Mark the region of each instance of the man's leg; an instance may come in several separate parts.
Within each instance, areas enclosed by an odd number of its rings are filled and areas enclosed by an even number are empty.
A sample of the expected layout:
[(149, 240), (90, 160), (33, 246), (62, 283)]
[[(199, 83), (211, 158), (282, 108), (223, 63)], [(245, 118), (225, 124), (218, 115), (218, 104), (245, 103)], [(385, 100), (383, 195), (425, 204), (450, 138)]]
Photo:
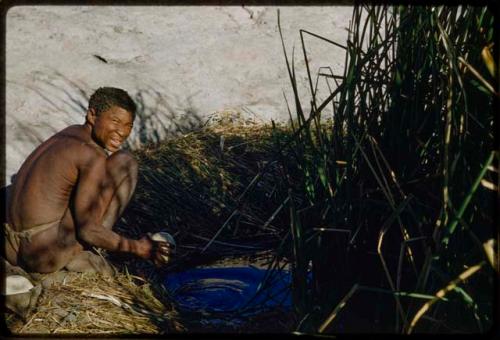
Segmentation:
[[(130, 200), (136, 187), (138, 166), (136, 160), (127, 152), (123, 151), (119, 151), (108, 157), (107, 163), (107, 171), (115, 187), (114, 193), (109, 203), (105, 214), (104, 215), (102, 223), (104, 227), (111, 229), (116, 221), (123, 212)], [(88, 251), (82, 251), (72, 258), (70, 262), (66, 265), (66, 270), (81, 272), (97, 272), (108, 275), (112, 275), (114, 271), (107, 261), (98, 255)]]
[(115, 272), (112, 266), (102, 257), (90, 251), (82, 251), (72, 258), (68, 264), (64, 267), (69, 271), (79, 272), (94, 273), (100, 273), (109, 276), (114, 276)]
[(103, 225), (107, 228), (111, 229), (128, 204), (135, 190), (138, 172), (138, 165), (135, 159), (127, 151), (118, 151), (107, 158), (107, 172), (114, 184), (115, 190), (113, 197), (111, 199), (103, 219)]

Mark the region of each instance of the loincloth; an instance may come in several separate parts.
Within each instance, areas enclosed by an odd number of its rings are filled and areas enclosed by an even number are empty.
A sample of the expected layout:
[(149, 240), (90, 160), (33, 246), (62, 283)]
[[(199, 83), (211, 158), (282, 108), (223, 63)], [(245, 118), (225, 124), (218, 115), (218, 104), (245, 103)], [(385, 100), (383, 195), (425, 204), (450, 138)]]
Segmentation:
[(60, 221), (55, 221), (57, 222), (53, 222), (41, 225), (36, 226), (27, 230), (19, 231), (15, 231), (8, 223), (4, 223), (4, 231), (5, 245), (7, 249), (10, 248), (16, 253), (18, 252), (22, 240), (31, 241), (31, 237), (54, 226), (59, 225)]

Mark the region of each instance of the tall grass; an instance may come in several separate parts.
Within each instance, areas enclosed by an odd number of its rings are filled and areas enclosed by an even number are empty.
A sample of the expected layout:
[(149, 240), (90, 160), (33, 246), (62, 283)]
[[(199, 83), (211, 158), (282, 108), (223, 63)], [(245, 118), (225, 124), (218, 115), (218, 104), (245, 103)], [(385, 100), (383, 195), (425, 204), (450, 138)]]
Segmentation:
[[(284, 169), (297, 162), (303, 182), (288, 182), (291, 236), (293, 253), (293, 295), (299, 322), (298, 332), (387, 331), (412, 333), (440, 331), (485, 332), (492, 326), (492, 307), (494, 270), (482, 262), (487, 259), (483, 244), (493, 237), (493, 212), (498, 169), (498, 154), (494, 149), (494, 100), (498, 98), (498, 73), (492, 54), (494, 44), (492, 12), (486, 7), (355, 6), (346, 43), (335, 42), (301, 29), (301, 50), (304, 57), (310, 90), (309, 107), (301, 103), (294, 64), (295, 55), (290, 56), (281, 36), (295, 107), (289, 109), (293, 136), (279, 142), (280, 151), (285, 144), (293, 157), (280, 157)], [(318, 39), (345, 49), (346, 61), (343, 75), (318, 71), (314, 77), (308, 61), (306, 44), (309, 39)], [(357, 328), (359, 307), (373, 322)], [(324, 77), (330, 94), (321, 98), (318, 87)], [(327, 106), (332, 108), (333, 116), (326, 117), (324, 111)], [(307, 271), (312, 271), (312, 283), (306, 281)], [(392, 300), (380, 300), (382, 296), (392, 296)], [(304, 196), (300, 202), (293, 199)]]

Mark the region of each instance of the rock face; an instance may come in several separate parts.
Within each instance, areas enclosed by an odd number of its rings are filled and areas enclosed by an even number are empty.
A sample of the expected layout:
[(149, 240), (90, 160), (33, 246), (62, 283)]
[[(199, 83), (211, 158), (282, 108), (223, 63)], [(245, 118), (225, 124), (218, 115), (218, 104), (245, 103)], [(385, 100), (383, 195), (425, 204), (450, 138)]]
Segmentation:
[[(148, 141), (155, 141), (171, 134), (185, 132), (204, 123), (213, 112), (230, 109), (263, 121), (289, 119), (283, 92), (294, 110), (294, 103), (278, 28), (277, 15), (278, 7), (206, 6), (142, 6), (136, 7), (116, 6), (19, 6), (10, 8), (6, 16), (6, 168), (4, 176), (9, 181), (22, 162), (39, 143), (67, 125), (83, 123), (88, 96), (100, 86), (115, 86), (127, 90), (139, 104), (140, 115), (130, 140), (130, 147), (137, 147)], [(347, 39), (347, 28), (352, 12), (351, 6), (321, 7), (306, 6), (279, 8), (281, 25), (290, 62), (295, 47), (294, 60), (303, 105), (308, 108), (309, 83), (307, 77), (299, 30), (304, 29), (344, 45)], [(304, 36), (311, 72), (315, 77), (320, 67), (330, 67), (335, 74), (342, 74), (345, 56), (343, 49), (310, 36)]]

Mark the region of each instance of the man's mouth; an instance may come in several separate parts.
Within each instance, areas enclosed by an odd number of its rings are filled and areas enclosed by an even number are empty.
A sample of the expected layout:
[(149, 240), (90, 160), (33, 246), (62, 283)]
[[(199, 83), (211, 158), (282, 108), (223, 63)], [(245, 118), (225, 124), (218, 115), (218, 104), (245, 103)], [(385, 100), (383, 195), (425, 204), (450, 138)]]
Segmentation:
[(110, 140), (110, 145), (114, 148), (119, 148), (122, 143), (121, 139), (113, 138), (111, 139)]

